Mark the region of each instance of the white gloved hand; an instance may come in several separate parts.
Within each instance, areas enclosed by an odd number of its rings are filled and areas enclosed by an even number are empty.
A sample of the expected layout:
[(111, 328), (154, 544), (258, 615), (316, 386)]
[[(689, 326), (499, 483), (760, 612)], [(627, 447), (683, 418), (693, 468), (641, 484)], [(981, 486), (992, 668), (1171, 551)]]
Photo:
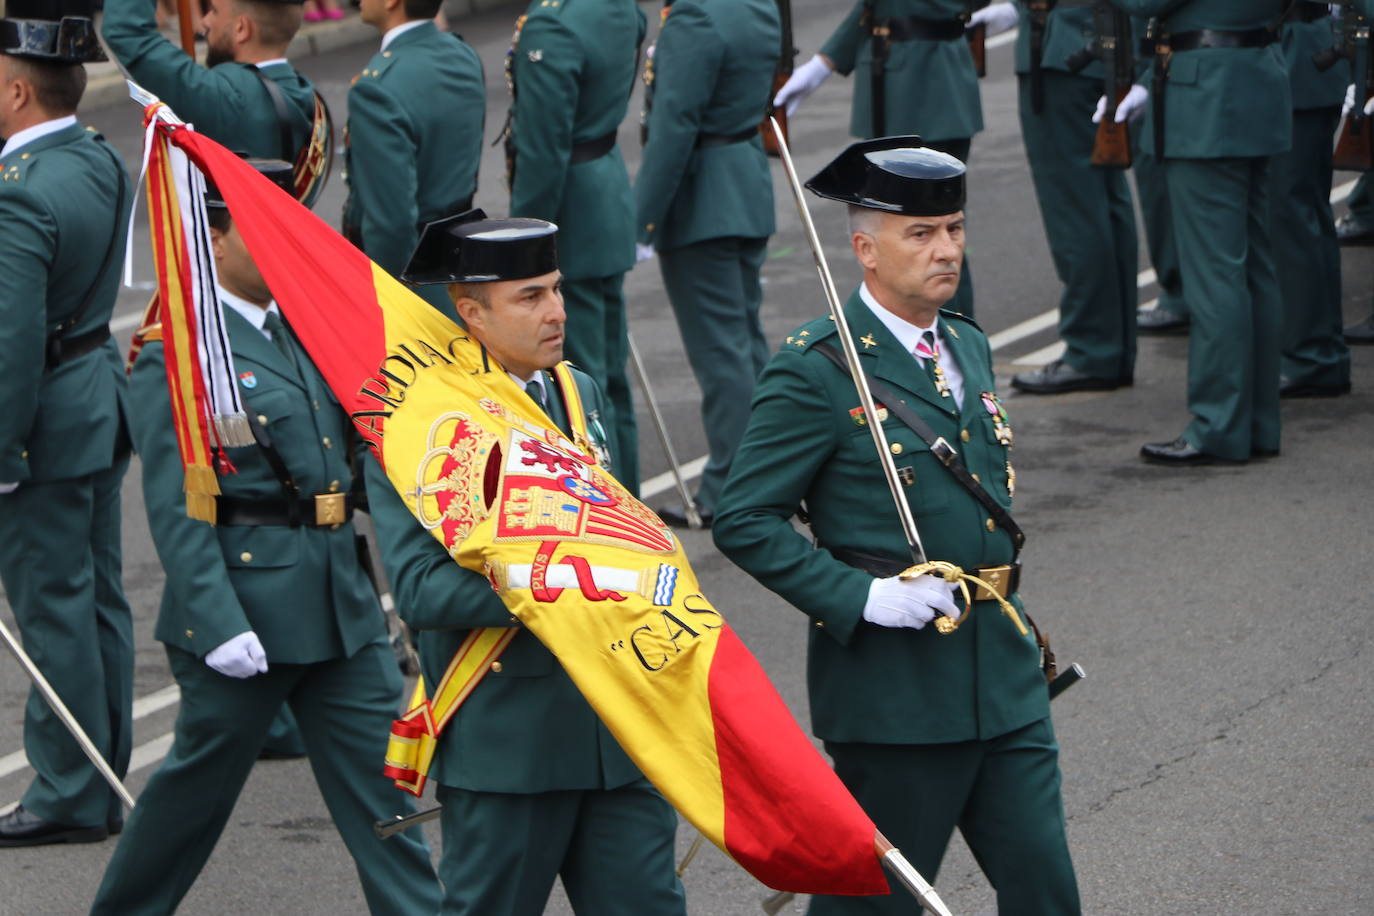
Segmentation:
[(655, 248), (651, 245), (645, 245), (637, 242), (635, 246), (636, 264), (652, 259), (656, 253)]
[(802, 101), (815, 91), (834, 71), (829, 61), (821, 55), (817, 54), (801, 66), (796, 68), (790, 78), (778, 92), (773, 101), (774, 108), (784, 108), (788, 117), (792, 117)]
[(19, 482), (14, 482), (10, 483), (0, 483), (0, 495), (11, 493), (19, 486)]
[(886, 627), (906, 627), (921, 629), (940, 613), (957, 620), (960, 612), (952, 597), (958, 586), (933, 575), (927, 574), (908, 580), (892, 577), (872, 580), (862, 618), (872, 623)]
[[(1354, 88), (1354, 84), (1348, 85), (1342, 108), (1342, 116), (1348, 116), (1355, 107)], [(1374, 95), (1371, 95), (1367, 100), (1364, 107), (1364, 111), (1366, 115), (1374, 115)]]
[(242, 679), (266, 672), (268, 668), (265, 652), (256, 633), (250, 630), (234, 636), (207, 654), (205, 658), (206, 664), (218, 673), (231, 677)]
[(986, 26), (986, 36), (990, 37), (1010, 30), (1018, 26), (1019, 14), (1014, 4), (1010, 2), (998, 2), (973, 12), (969, 21), (969, 27), (981, 25)]
[[(1124, 123), (1127, 119), (1136, 120), (1143, 116), (1149, 97), (1149, 92), (1145, 87), (1139, 84), (1134, 84), (1118, 104), (1114, 117), (1115, 123)], [(1092, 120), (1093, 124), (1100, 123), (1105, 114), (1107, 102), (1105, 95), (1099, 98)]]

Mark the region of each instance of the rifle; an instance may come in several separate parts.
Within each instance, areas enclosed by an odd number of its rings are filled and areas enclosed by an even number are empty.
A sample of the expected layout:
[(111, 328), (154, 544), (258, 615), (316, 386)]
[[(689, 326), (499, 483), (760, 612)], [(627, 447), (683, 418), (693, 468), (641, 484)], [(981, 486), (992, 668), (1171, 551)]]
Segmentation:
[(1090, 162), (1096, 166), (1125, 169), (1132, 166), (1132, 157), (1129, 125), (1115, 122), (1117, 107), (1133, 85), (1135, 63), (1131, 45), (1131, 23), (1128, 15), (1120, 11), (1108, 0), (1097, 0), (1094, 9), (1095, 34), (1091, 44), (1069, 58), (1065, 64), (1071, 72), (1078, 73), (1094, 60), (1100, 60), (1103, 66), (1103, 93), (1107, 103), (1098, 127)]
[[(965, 38), (968, 43), (973, 60), (977, 77), (983, 78), (987, 75), (986, 52), (986, 25), (982, 23), (966, 29)], [(967, 25), (973, 11), (987, 7), (992, 0), (967, 0), (964, 11), (961, 17)]]
[(774, 108), (772, 101), (793, 73), (795, 60), (798, 50), (794, 45), (791, 0), (777, 0), (781, 25), (781, 55), (778, 62), (765, 116), (759, 127), (765, 151), (769, 156), (776, 157), (780, 156), (778, 143), (769, 123), (770, 119), (776, 121), (785, 142), (789, 138), (786, 112), (784, 108)]
[(1058, 0), (1028, 0), (1026, 5), (1029, 13), (1029, 39), (1031, 102), (1032, 112), (1038, 115), (1044, 112), (1044, 83), (1042, 62), (1044, 39), (1049, 16)]
[(1343, 59), (1351, 61), (1354, 89), (1354, 106), (1344, 118), (1333, 155), (1333, 167), (1340, 170), (1369, 171), (1374, 169), (1374, 127), (1364, 109), (1370, 95), (1372, 61), (1370, 51), (1371, 22), (1348, 0), (1342, 0), (1340, 29), (1336, 44), (1313, 55), (1313, 63), (1319, 71), (1326, 71)]

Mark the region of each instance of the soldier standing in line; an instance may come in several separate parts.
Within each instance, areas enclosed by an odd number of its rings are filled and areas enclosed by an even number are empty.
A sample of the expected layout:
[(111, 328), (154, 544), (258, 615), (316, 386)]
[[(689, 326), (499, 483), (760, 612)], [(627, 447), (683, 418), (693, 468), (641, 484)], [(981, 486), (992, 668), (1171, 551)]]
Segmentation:
[[(0, 335), (0, 387), (7, 407), (0, 416), (0, 577), (27, 651), (118, 776), (125, 775), (131, 750), (133, 649), (131, 615), (121, 584), (120, 488), (130, 457), (123, 415), (125, 392), (120, 356), (107, 328), (115, 304), (132, 191), (124, 163), (101, 135), (79, 125), (75, 116), (87, 79), (84, 62), (105, 60), (94, 29), (91, 0), (8, 0), (6, 19), (0, 19), (0, 135), (7, 138), (0, 152)], [(0, 847), (99, 841), (123, 828), (122, 804), (34, 688), (24, 713), (24, 753), (36, 774), (16, 809), (0, 817)]]
[[(141, 331), (144, 343), (131, 372), (130, 424), (143, 467), (143, 490), (149, 526), (167, 577), (155, 631), (182, 694), (173, 745), (142, 793), (105, 874), (90, 912), (104, 916), (149, 916), (174, 912), (210, 856), (230, 816), (275, 714), (287, 703), (295, 713), (321, 794), (356, 867), (370, 913), (400, 916), (434, 916), (441, 897), (424, 837), (417, 828), (390, 839), (376, 837), (372, 824), (406, 806), (380, 773), (390, 726), (405, 688), (367, 572), (359, 561), (351, 519), (362, 484), (353, 470), (361, 452), (351, 422), (286, 324), (217, 191), (212, 186), (205, 196), (226, 330), (256, 444), (226, 450), (237, 473), (220, 475), (215, 526), (187, 517), (181, 458), (173, 423), (160, 324)], [(288, 162), (255, 159), (251, 164), (286, 189), (293, 183)]]
[[(1132, 14), (1153, 16), (1157, 53), (1150, 70), (1151, 96), (1146, 135), (1163, 161), (1185, 289), (1193, 313), (1189, 349), (1188, 407), (1194, 419), (1177, 439), (1143, 445), (1140, 453), (1147, 461), (1174, 466), (1243, 461), (1277, 454), (1280, 445), (1279, 388), (1279, 343), (1282, 317), (1269, 223), (1270, 158), (1290, 149), (1292, 128), (1290, 88), (1281, 53), (1274, 43), (1275, 27), (1286, 3), (1282, 0), (1113, 0), (1116, 6)], [(1228, 117), (1219, 117), (1217, 105), (1224, 99)]]
[[(1337, 234), (1341, 245), (1374, 245), (1374, 173), (1367, 172), (1362, 174), (1349, 199), (1349, 211), (1337, 224)], [(1374, 344), (1374, 313), (1371, 313), (1366, 319), (1344, 328), (1343, 335), (1347, 344), (1366, 345)], [(1374, 18), (1374, 0), (1355, 0), (1356, 6), (1365, 17)]]
[[(987, 8), (970, 14), (967, 0), (858, 0), (817, 54), (799, 68), (776, 95), (774, 104), (789, 115), (834, 72), (854, 76), (850, 132), (857, 139), (902, 134), (919, 134), (926, 145), (968, 161), (972, 137), (984, 128), (976, 68), (965, 37), (966, 26), (987, 22)], [(949, 308), (973, 316), (974, 303), (973, 281), (966, 264), (963, 279)]]
[(638, 440), (632, 395), (626, 371), (628, 345), (623, 276), (635, 263), (635, 210), (628, 174), (616, 141), (637, 75), (638, 49), (646, 31), (645, 17), (633, 0), (534, 0), (518, 22), (506, 66), (513, 99), (506, 135), (512, 216), (543, 219), (557, 224), (565, 238), (577, 240), (562, 257), (563, 291), (567, 309), (567, 351), (569, 359), (603, 385), (609, 401), (602, 419), (613, 438), (619, 458), (616, 477), (632, 494), (639, 489)]
[[(458, 36), (439, 31), (432, 22), (441, 0), (362, 0), (361, 18), (383, 34), (380, 50), (362, 69), (349, 91), (346, 153), (349, 194), (344, 213), (344, 234), (387, 272), (398, 275), (410, 256), (425, 223), (469, 210), (476, 191), (483, 140), (486, 100), (482, 65), (475, 51)], [(452, 303), (433, 287), (414, 291), (452, 318)]]
[[(703, 396), (701, 411), (710, 453), (694, 500), (703, 523), (709, 525), (736, 446), (745, 428), (754, 382), (771, 352), (758, 317), (763, 295), (760, 279), (768, 238), (775, 229), (772, 183), (758, 128), (767, 108), (781, 48), (781, 29), (776, 0), (675, 0), (658, 39), (654, 56), (654, 99), (648, 121), (648, 139), (635, 183), (640, 255), (659, 255), (662, 275), (687, 354)], [(666, 523), (687, 526), (685, 507), (667, 506), (656, 511)]]

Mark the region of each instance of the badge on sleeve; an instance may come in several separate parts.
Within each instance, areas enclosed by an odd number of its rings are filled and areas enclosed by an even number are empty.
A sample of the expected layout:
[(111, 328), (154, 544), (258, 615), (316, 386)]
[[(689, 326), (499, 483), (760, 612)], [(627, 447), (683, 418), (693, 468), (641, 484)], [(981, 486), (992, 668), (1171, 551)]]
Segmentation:
[(256, 387), (257, 381), (255, 374), (250, 371), (239, 373), (239, 379), (242, 386), (246, 389), (252, 389)]

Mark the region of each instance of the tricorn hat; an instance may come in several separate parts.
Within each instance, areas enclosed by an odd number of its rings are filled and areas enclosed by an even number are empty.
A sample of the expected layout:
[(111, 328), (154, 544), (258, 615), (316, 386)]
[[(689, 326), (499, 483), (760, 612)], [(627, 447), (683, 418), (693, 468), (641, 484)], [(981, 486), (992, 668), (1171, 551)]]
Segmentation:
[(5, 17), (0, 20), (0, 53), (63, 64), (76, 64), (108, 60), (97, 37), (92, 17), (95, 9), (95, 0), (7, 0)]
[(558, 226), (548, 221), (526, 218), (488, 219), (480, 208), (426, 224), (413, 253), (399, 278), (414, 285), (485, 282), (526, 279), (558, 270), (557, 241)]
[[(240, 157), (250, 166), (266, 177), (273, 183), (294, 196), (293, 166), (288, 162), (276, 159), (252, 158), (240, 153)], [(205, 203), (208, 208), (224, 208), (228, 206), (220, 192), (207, 175), (206, 180)]]
[(913, 216), (937, 216), (955, 213), (963, 209), (966, 201), (965, 165), (955, 157), (923, 145), (918, 136), (894, 136), (853, 143), (807, 183), (806, 187), (818, 196), (872, 209)]

